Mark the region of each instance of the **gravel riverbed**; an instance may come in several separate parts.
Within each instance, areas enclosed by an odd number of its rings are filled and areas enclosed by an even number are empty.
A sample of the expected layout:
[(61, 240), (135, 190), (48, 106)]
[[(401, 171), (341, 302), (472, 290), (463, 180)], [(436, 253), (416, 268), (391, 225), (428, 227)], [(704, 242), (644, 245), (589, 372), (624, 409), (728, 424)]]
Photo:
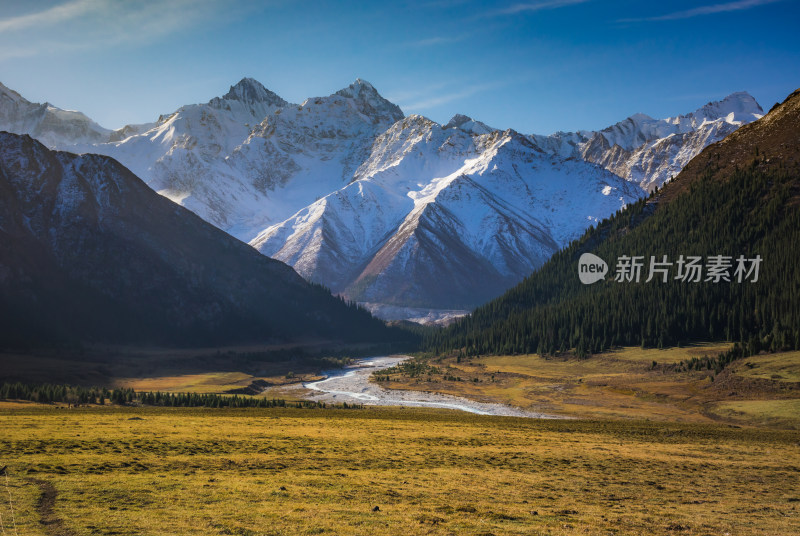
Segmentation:
[(409, 358), (408, 356), (385, 356), (361, 359), (354, 364), (344, 368), (325, 372), (326, 379), (301, 384), (306, 391), (305, 399), (334, 403), (357, 403), (367, 405), (430, 407), (459, 410), (484, 415), (510, 416), (536, 418), (562, 418), (557, 416), (534, 412), (502, 404), (477, 402), (465, 398), (442, 394), (417, 391), (386, 389), (369, 381), (370, 375), (374, 372), (389, 368)]

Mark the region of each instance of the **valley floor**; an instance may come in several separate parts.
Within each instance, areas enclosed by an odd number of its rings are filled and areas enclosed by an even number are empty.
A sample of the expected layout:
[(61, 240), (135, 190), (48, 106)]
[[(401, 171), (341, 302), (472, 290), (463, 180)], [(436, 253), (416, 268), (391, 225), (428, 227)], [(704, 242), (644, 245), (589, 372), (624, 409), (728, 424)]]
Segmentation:
[(800, 529), (800, 490), (797, 485), (800, 432), (679, 423), (631, 421), (548, 420), (483, 416), (443, 410), (405, 408), (221, 410), (98, 407), (73, 409), (23, 406), (0, 409), (0, 466), (7, 465), (8, 479), (1, 477), (0, 513), (4, 534), (77, 536), (102, 534), (241, 535), (418, 535), (623, 534), (790, 535)]
[[(372, 387), (442, 392), (479, 401), (506, 404), (574, 419), (538, 419), (480, 415), (443, 409), (367, 406), (360, 409), (206, 409), (100, 406), (73, 408), (14, 402), (0, 403), (0, 468), (8, 466), (0, 480), (0, 533), (17, 536), (160, 535), (423, 535), (613, 534), (784, 535), (800, 533), (800, 352), (758, 355), (736, 361), (719, 373), (712, 368), (685, 367), (693, 358), (712, 359), (728, 345), (708, 345), (662, 350), (622, 349), (585, 359), (518, 356), (397, 360), (397, 367), (375, 373)], [(145, 390), (220, 392), (266, 383), (287, 394), (292, 382), (320, 380), (313, 370), (191, 371), (181, 364), (198, 359), (194, 354), (172, 358), (168, 368), (156, 353), (146, 360), (132, 359), (116, 375), (115, 385)], [(210, 353), (212, 359), (241, 358), (239, 353)], [(10, 361), (21, 371), (25, 360)]]

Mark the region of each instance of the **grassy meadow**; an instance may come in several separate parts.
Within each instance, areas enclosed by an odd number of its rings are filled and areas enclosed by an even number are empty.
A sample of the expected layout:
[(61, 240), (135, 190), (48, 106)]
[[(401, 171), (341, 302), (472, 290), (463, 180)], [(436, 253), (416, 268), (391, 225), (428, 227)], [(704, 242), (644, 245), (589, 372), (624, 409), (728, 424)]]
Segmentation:
[(436, 534), (503, 535), (629, 534), (788, 535), (800, 531), (800, 432), (714, 425), (634, 421), (546, 420), (488, 417), (450, 411), (389, 408), (350, 410), (294, 409), (236, 410), (94, 407), (72, 409), (8, 404), (0, 410), (0, 466), (7, 464), (9, 476), (0, 497), (3, 534), (25, 535), (174, 534), (199, 535), (398, 535)]
[[(416, 359), (403, 368), (374, 375), (384, 387), (438, 391), (572, 417), (561, 421), (479, 416), (456, 411), (391, 407), (354, 409), (225, 409), (94, 406), (74, 408), (8, 401), (0, 403), (0, 467), (9, 466), (0, 478), (0, 536), (171, 535), (513, 535), (795, 535), (800, 527), (800, 351), (753, 356), (736, 361), (722, 370), (685, 368), (692, 358), (712, 358), (729, 345), (710, 344), (664, 350), (625, 348), (584, 359), (528, 356)], [(230, 368), (211, 372), (178, 366), (158, 367), (155, 358), (138, 365), (132, 358), (116, 371), (98, 371), (110, 387), (129, 387), (142, 391), (218, 393), (260, 382), (279, 390), (284, 384), (314, 377), (314, 368)]]

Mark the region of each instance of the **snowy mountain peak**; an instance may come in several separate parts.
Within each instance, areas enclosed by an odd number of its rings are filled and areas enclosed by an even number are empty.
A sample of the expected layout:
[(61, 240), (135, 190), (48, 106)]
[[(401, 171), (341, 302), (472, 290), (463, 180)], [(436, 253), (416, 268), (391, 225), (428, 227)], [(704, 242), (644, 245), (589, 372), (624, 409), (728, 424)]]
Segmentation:
[(358, 110), (362, 113), (370, 117), (376, 122), (387, 122), (391, 124), (403, 118), (404, 114), (398, 106), (382, 97), (372, 84), (359, 78), (347, 87), (336, 92), (335, 95), (353, 100)]
[(340, 90), (335, 94), (350, 98), (358, 98), (362, 93), (371, 96), (380, 96), (374, 86), (367, 81), (358, 78), (346, 88)]
[(642, 113), (636, 113), (631, 116), (630, 117), (629, 119), (635, 122), (640, 122), (649, 120), (653, 120), (654, 119), (650, 116), (646, 114)]
[(450, 128), (457, 128), (466, 123), (472, 121), (471, 117), (461, 114), (455, 114), (450, 120), (444, 127), (445, 129)]
[(284, 106), (288, 104), (285, 100), (273, 92), (267, 89), (259, 82), (252, 78), (246, 77), (230, 88), (229, 92), (225, 94), (222, 98), (226, 100), (234, 100), (249, 104), (262, 103), (274, 106)]
[(651, 144), (661, 139), (666, 139), (674, 135), (684, 135), (696, 131), (705, 125), (724, 123), (737, 126), (754, 121), (763, 115), (763, 111), (754, 98), (745, 92), (736, 92), (720, 101), (710, 102), (692, 113), (663, 119), (655, 119), (643, 113), (635, 114), (626, 119), (599, 132), (602, 138), (595, 135), (589, 136), (599, 148), (610, 149), (617, 146), (625, 151), (630, 152), (642, 147), (649, 148)]
[(461, 114), (455, 114), (443, 128), (445, 129), (456, 128), (471, 134), (482, 135), (494, 131), (494, 129), (479, 121), (475, 121), (471, 117)]
[(736, 92), (731, 94), (719, 101), (710, 102), (689, 115), (699, 118), (703, 118), (707, 120), (712, 120), (724, 118), (728, 121), (739, 121), (750, 122), (764, 114), (763, 110), (753, 97), (748, 92)]
[(111, 131), (102, 127), (80, 112), (64, 110), (47, 103), (34, 103), (29, 101), (16, 92), (0, 84), (0, 130), (30, 135), (50, 147), (60, 146), (78, 143), (94, 143), (106, 141)]
[(762, 109), (751, 95), (745, 92), (736, 92), (719, 101), (710, 102), (691, 113), (660, 119), (655, 119), (645, 114), (637, 113), (620, 122), (599, 131), (558, 132), (550, 136), (532, 135), (528, 138), (547, 152), (566, 158), (577, 158), (597, 164), (617, 175), (638, 184), (648, 191), (669, 181), (696, 155), (706, 146), (722, 139), (741, 126), (759, 119), (763, 114)]

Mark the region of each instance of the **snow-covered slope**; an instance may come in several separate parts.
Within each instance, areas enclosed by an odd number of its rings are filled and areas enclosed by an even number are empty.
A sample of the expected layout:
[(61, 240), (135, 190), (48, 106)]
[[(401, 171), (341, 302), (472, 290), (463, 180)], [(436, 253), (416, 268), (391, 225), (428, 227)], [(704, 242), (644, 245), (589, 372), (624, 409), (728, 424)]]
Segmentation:
[(304, 209), (282, 223), (266, 228), (251, 244), (264, 253), (293, 265), (303, 276), (330, 285), (332, 289), (359, 301), (439, 308), (471, 307), (496, 295), (525, 277), (558, 249), (583, 232), (588, 226), (641, 196), (641, 189), (594, 165), (578, 160), (565, 160), (545, 153), (523, 136), (511, 130), (478, 135), (448, 123), (445, 128), (421, 116), (411, 116), (396, 123), (375, 141), (369, 158), (358, 169), (353, 182)]
[(736, 92), (720, 101), (711, 102), (692, 113), (667, 119), (654, 119), (644, 114), (636, 114), (599, 132), (556, 133), (550, 136), (532, 135), (531, 139), (544, 150), (565, 157), (577, 157), (600, 165), (619, 176), (636, 183), (646, 190), (661, 186), (673, 177), (695, 156), (707, 146), (724, 138), (742, 125), (751, 122), (763, 116), (763, 111), (753, 97), (744, 92)]
[(347, 184), (360, 164), (366, 157), (375, 138), (404, 115), (397, 106), (382, 98), (370, 83), (360, 80), (328, 97), (309, 98), (300, 105), (291, 105), (268, 114), (242, 144), (233, 151), (227, 162), (234, 175), (250, 181), (258, 193), (257, 200), (235, 226), (229, 227), (229, 231), (243, 239), (251, 239), (266, 226), (263, 222), (276, 223), (290, 216), (298, 210)]
[(0, 130), (21, 134), (28, 134), (50, 147), (70, 145), (77, 143), (95, 143), (106, 141), (111, 135), (113, 131), (103, 128), (80, 112), (63, 110), (48, 103), (41, 104), (28, 101), (16, 92), (0, 83)]
[(93, 152), (112, 156), (130, 169), (161, 194), (187, 207), (208, 221), (226, 230), (242, 211), (242, 201), (257, 201), (258, 191), (249, 179), (238, 174), (230, 168), (227, 159), (247, 138), (268, 113), (289, 104), (253, 79), (246, 78), (230, 88), (228, 94), (213, 99), (207, 103), (183, 106), (171, 114), (163, 115), (152, 125), (125, 127), (132, 135), (104, 143), (64, 147), (79, 152)]
[(248, 240), (267, 225), (282, 220), (309, 203), (347, 184), (376, 136), (403, 115), (399, 108), (381, 97), (369, 83), (361, 80), (330, 96), (308, 99), (300, 105), (288, 103), (253, 79), (245, 78), (231, 88), (229, 92), (206, 103), (183, 106), (173, 113), (162, 117), (150, 128), (114, 142), (66, 147), (81, 152), (96, 152), (114, 157), (144, 179), (153, 189), (241, 239)]

